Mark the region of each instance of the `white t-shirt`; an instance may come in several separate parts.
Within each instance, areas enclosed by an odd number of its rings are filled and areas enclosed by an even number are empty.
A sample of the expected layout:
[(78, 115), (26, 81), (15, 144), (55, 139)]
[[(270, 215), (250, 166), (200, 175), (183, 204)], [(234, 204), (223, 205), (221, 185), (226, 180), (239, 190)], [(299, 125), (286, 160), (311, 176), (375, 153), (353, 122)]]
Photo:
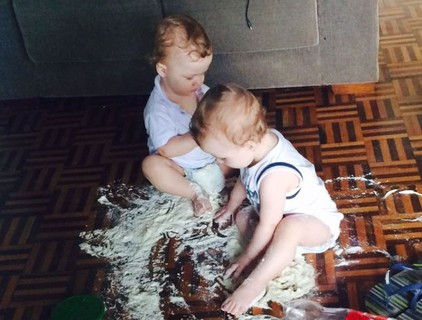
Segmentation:
[[(145, 126), (148, 136), (148, 146), (150, 154), (156, 153), (159, 148), (164, 145), (173, 137), (187, 133), (190, 129), (189, 127), (192, 115), (185, 111), (178, 105), (169, 100), (163, 91), (160, 85), (160, 76), (157, 75), (154, 81), (154, 88), (150, 95), (149, 99), (144, 110), (144, 118)], [(215, 161), (215, 158), (198, 147), (183, 155), (170, 158), (183, 168), (200, 168)], [(198, 91), (197, 96), (201, 96), (209, 89), (206, 85), (202, 85)]]

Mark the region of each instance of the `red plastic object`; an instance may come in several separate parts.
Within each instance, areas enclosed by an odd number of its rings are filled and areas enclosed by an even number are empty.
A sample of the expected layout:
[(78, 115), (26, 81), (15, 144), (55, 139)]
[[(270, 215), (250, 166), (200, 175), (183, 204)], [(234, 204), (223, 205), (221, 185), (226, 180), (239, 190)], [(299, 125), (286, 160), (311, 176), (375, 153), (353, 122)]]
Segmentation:
[(345, 319), (346, 320), (387, 320), (390, 319), (382, 316), (369, 314), (367, 313), (354, 310), (350, 310)]

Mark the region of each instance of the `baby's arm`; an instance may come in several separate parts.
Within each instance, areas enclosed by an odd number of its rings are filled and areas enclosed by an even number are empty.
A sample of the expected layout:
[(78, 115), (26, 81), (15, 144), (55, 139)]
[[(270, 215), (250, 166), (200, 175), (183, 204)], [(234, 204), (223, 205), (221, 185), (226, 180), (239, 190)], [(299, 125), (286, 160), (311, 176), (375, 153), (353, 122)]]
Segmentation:
[(240, 178), (238, 178), (235, 185), (232, 190), (230, 194), (229, 200), (226, 206), (225, 206), (220, 210), (216, 213), (214, 218), (215, 222), (219, 223), (227, 221), (233, 214), (242, 203), (243, 201), (246, 197), (246, 191), (244, 186)]
[(252, 237), (246, 249), (235, 264), (232, 265), (226, 272), (228, 275), (232, 273), (234, 278), (237, 278), (247, 266), (266, 250), (274, 234), (276, 228), (283, 216), (285, 200), (287, 193), (297, 187), (299, 180), (297, 176), (283, 170), (271, 172), (264, 177), (260, 187), (260, 218)]
[(164, 145), (158, 148), (158, 153), (162, 156), (169, 158), (180, 156), (185, 154), (189, 152), (198, 146), (189, 131), (188, 133), (182, 135), (178, 135), (173, 137)]
[[(283, 217), (286, 198), (288, 193), (296, 188), (299, 183), (299, 178), (293, 173), (282, 170), (278, 170), (270, 173), (264, 178), (260, 186), (260, 219), (252, 239), (249, 251), (252, 253), (259, 254), (265, 250), (273, 238), (276, 229)], [(256, 242), (254, 240), (256, 236)]]
[[(236, 278), (247, 266), (268, 248), (275, 235), (275, 231), (282, 218), (285, 200), (287, 193), (295, 188), (299, 184), (299, 179), (293, 174), (280, 171), (275, 171), (268, 174), (263, 180), (260, 187), (260, 220), (256, 228), (250, 243), (245, 251), (236, 263), (231, 266), (227, 271), (233, 273)], [(256, 298), (262, 292), (269, 281), (279, 274), (280, 270), (293, 259), (289, 253), (282, 250), (273, 251), (270, 247), (265, 256), (232, 295), (226, 299), (222, 305), (222, 310), (235, 315), (240, 315), (248, 309)], [(291, 246), (295, 246), (295, 241), (293, 238)]]

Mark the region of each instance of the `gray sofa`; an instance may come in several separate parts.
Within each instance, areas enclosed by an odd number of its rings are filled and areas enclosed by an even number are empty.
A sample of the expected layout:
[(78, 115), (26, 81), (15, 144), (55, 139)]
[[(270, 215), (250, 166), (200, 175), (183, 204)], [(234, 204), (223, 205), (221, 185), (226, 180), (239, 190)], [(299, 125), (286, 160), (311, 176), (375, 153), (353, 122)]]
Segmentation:
[[(218, 82), (236, 82), (251, 89), (281, 87), (309, 86), (351, 83), (376, 82), (378, 78), (378, 17), (377, 0), (250, 0), (120, 0), (40, 0), (36, 1), (16, 0), (0, 0), (0, 100), (33, 97), (126, 95), (149, 93), (152, 87), (155, 71), (148, 61), (152, 45), (154, 29), (163, 16), (175, 13), (186, 13), (200, 21), (207, 31), (214, 46), (214, 59), (206, 79), (207, 84), (212, 85)], [(247, 24), (247, 17), (252, 25), (252, 31)]]

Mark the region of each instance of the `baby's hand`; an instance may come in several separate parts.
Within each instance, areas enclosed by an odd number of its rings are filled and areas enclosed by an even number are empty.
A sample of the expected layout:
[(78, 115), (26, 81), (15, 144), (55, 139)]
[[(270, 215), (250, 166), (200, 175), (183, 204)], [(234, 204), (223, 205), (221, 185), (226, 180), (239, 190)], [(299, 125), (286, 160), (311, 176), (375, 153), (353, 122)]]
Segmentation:
[(233, 213), (231, 210), (227, 209), (227, 207), (225, 206), (215, 214), (214, 219), (215, 222), (219, 224), (223, 224), (228, 225), (227, 222), (231, 222), (232, 217)]
[(225, 278), (228, 278), (233, 277), (231, 278), (236, 279), (237, 272), (236, 272), (239, 267), (239, 265), (236, 261), (235, 263), (233, 263), (225, 270), (224, 275)]
[(238, 260), (230, 265), (226, 270), (224, 274), (225, 277), (231, 277), (235, 279), (239, 278), (239, 277), (242, 273), (249, 265), (251, 261), (247, 256), (243, 255), (241, 255)]

